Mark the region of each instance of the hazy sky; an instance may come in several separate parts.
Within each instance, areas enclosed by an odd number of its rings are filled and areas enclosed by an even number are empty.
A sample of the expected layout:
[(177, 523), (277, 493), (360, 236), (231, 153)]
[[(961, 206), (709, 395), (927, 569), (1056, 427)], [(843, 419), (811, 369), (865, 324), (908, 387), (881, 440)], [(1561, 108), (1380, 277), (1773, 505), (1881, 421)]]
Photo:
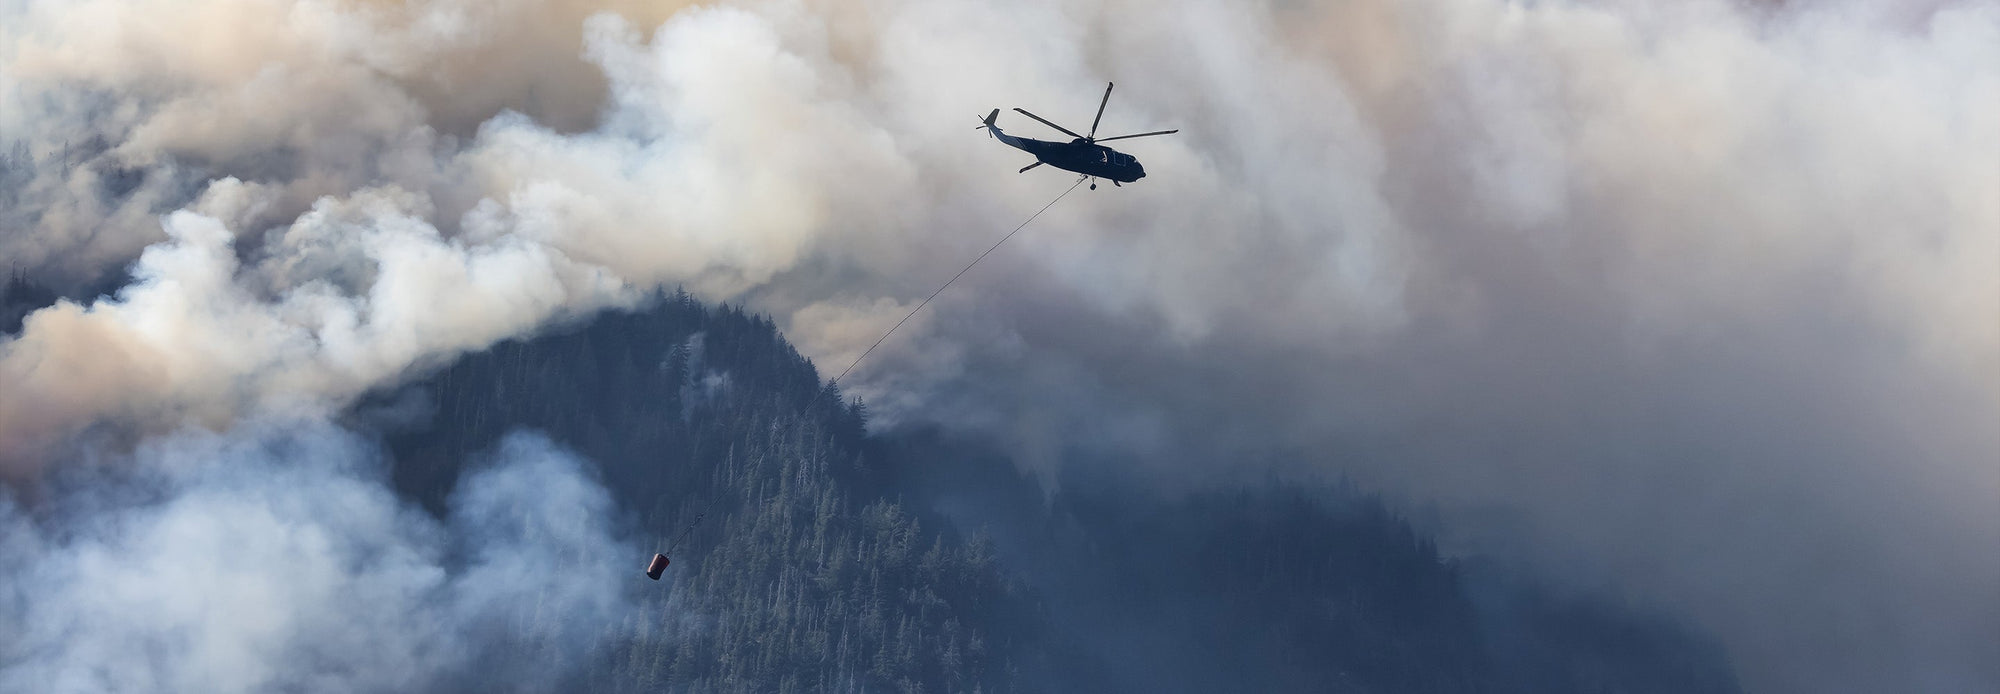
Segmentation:
[[(277, 0), (0, 0), (0, 151), (26, 150), (0, 218), (0, 262), (69, 291), (126, 277), (116, 296), (44, 309), (0, 347), (0, 467), (19, 490), (34, 487), (55, 459), (157, 460), (155, 437), (340, 439), (317, 422), (366, 391), (555, 320), (673, 286), (769, 312), (823, 371), (840, 369), (957, 268), (1072, 181), (971, 129), (988, 109), (1021, 106), (1073, 128), (1085, 127), (1106, 80), (1119, 82), (1101, 128), (1111, 134), (1180, 127), (1181, 134), (1121, 143), (1152, 175), (1132, 186), (1075, 192), (886, 343), (849, 379), (885, 426), (921, 418), (1000, 433), (1043, 480), (1079, 458), (1120, 466), (1133, 484), (1178, 491), (1278, 476), (1351, 478), (1436, 515), (1448, 545), (1629, 596), (1719, 635), (1754, 691), (1990, 691), (2000, 686), (2000, 238), (2000, 2), (1329, 1), (768, 1), (677, 7), (661, 2), (281, 2)], [(65, 565), (90, 547), (23, 535), (20, 566)], [(210, 456), (259, 490), (292, 473), (251, 456)], [(1011, 133), (1048, 137), (1053, 131), (1005, 112)], [(380, 481), (348, 474), (364, 495)]]

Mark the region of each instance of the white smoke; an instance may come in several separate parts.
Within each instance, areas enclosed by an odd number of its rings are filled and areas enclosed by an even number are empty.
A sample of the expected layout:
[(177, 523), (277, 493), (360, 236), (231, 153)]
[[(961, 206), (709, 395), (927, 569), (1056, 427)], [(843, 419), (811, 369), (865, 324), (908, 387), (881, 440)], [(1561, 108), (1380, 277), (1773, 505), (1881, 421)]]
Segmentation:
[[(228, 434), (186, 433), (154, 440), (139, 451), (118, 481), (59, 492), (51, 513), (28, 516), (8, 505), (0, 559), (8, 588), (0, 619), (15, 626), (0, 641), (0, 689), (46, 692), (391, 692), (493, 686), (523, 691), (552, 689), (627, 617), (635, 551), (610, 538), (611, 498), (573, 458), (537, 436), (507, 438), (490, 464), (461, 481), (445, 524), (394, 496), (376, 452), (356, 436), (317, 422), (265, 419), (243, 424)], [(490, 653), (532, 647), (537, 662), (495, 662)]]
[[(1754, 689), (1779, 691), (1990, 690), (2000, 624), (2000, 512), (2000, 148), (2000, 6), (1988, 1), (1750, 6), (1718, 1), (1260, 3), (779, 1), (681, 7), (576, 3), (92, 2), (7, 5), (0, 47), (0, 136), (30, 142), (35, 161), (0, 241), (6, 260), (50, 277), (85, 278), (132, 260), (134, 280), (118, 296), (43, 310), (0, 353), (0, 459), (24, 476), (74, 433), (110, 420), (154, 432), (286, 405), (331, 408), (459, 353), (666, 285), (772, 312), (823, 368), (840, 368), (973, 255), (1070, 183), (970, 129), (986, 109), (1017, 105), (1082, 128), (1106, 79), (1119, 80), (1102, 128), (1111, 135), (1180, 126), (1181, 135), (1125, 142), (1152, 175), (1132, 187), (1074, 193), (875, 352), (845, 385), (869, 398), (881, 424), (923, 417), (1006, 432), (1046, 480), (1080, 452), (1119, 459), (1149, 485), (1200, 486), (1265, 475), (1350, 476), (1439, 510), (1458, 546), (1568, 573), (1673, 609), (1721, 635)], [(1030, 137), (1048, 132), (1011, 114), (1001, 124)]]
[(0, 401), (0, 456), (31, 462), (49, 432), (60, 434), (110, 414), (169, 429), (183, 423), (224, 424), (242, 413), (285, 407), (338, 405), (431, 359), (486, 345), (528, 330), (553, 317), (624, 301), (623, 282), (596, 267), (574, 263), (555, 250), (504, 234), (483, 242), (444, 238), (423, 216), (427, 203), (400, 190), (363, 189), (341, 200), (323, 199), (288, 227), (270, 233), (254, 264), (240, 262), (232, 231), (221, 220), (249, 214), (259, 190), (224, 178), (193, 206), (163, 219), (168, 241), (148, 247), (133, 267), (133, 282), (114, 296), (84, 306), (67, 301), (28, 316), (20, 337), (0, 344), (0, 376), (9, 386), (9, 397)]

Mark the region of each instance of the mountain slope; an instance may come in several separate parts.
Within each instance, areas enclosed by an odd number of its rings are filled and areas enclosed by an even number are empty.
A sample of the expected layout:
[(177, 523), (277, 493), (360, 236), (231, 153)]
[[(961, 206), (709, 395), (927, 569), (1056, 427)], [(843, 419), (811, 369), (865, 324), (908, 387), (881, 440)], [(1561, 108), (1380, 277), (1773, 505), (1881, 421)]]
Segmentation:
[(844, 401), (763, 317), (702, 305), (678, 293), (637, 312), (607, 312), (587, 323), (468, 356), (420, 383), (376, 397), (353, 416), (387, 429), (398, 490), (438, 510), (467, 460), (514, 429), (537, 429), (595, 461), (621, 507), (656, 548), (703, 515), (640, 610), (615, 628), (630, 636), (604, 654), (577, 688), (607, 691), (928, 691), (1735, 692), (1726, 663), (1698, 639), (1629, 612), (1470, 576), (1385, 508), (1351, 491), (1269, 488), (1166, 499), (1130, 492), (1110, 479), (1069, 480), (1051, 501), (991, 446), (923, 429), (868, 435), (864, 407)]

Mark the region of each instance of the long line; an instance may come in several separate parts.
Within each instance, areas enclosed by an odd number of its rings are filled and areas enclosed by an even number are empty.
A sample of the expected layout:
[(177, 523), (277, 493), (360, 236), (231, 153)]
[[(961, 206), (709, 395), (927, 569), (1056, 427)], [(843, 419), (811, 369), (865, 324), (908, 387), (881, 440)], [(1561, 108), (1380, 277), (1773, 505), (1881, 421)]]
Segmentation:
[(670, 555), (680, 543), (694, 528), (700, 524), (705, 517), (706, 513), (706, 508), (704, 511), (697, 514), (696, 518), (677, 536), (668, 545), (666, 549), (662, 554)]
[(1084, 181), (1086, 177), (1079, 177), (1075, 183), (1025, 220), (954, 275), (887, 331), (872, 345), (859, 356), (845, 369), (828, 384), (836, 385), (876, 348), (882, 344), (897, 330), (967, 272), (1071, 192)]

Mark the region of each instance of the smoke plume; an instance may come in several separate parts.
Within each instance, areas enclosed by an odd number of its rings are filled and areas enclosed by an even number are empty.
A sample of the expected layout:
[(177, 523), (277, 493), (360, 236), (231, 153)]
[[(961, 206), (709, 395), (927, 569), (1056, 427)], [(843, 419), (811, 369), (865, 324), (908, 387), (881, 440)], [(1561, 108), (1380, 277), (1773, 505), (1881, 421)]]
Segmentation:
[[(66, 292), (129, 273), (117, 293), (43, 308), (0, 345), (0, 464), (22, 485), (107, 427), (146, 437), (287, 407), (327, 412), (462, 353), (667, 286), (771, 313), (822, 367), (842, 368), (946, 277), (1071, 182), (973, 131), (973, 116), (1017, 104), (1072, 128), (1084, 127), (1105, 81), (1117, 80), (1102, 130), (1114, 134), (1180, 127), (1180, 135), (1123, 142), (1152, 176), (1127, 187), (1075, 192), (870, 356), (843, 386), (868, 398), (879, 427), (918, 419), (1001, 432), (1044, 481), (1075, 464), (1113, 466), (1135, 485), (1196, 490), (1248, 479), (1349, 477), (1435, 513), (1456, 551), (1497, 556), (1662, 607), (1720, 635), (1755, 691), (1981, 691), (2000, 686), (2000, 503), (2000, 87), (2000, 5), (1982, 0), (1900, 3), (1376, 1), (1333, 3), (779, 0), (680, 7), (660, 3), (89, 0), (0, 4), (1, 259)], [(1054, 136), (1010, 114), (1000, 124), (1021, 135)]]
[[(610, 538), (611, 499), (574, 458), (535, 436), (517, 435), (504, 442), (490, 464), (465, 478), (454, 495), (448, 522), (441, 523), (395, 496), (382, 481), (387, 472), (374, 451), (355, 435), (318, 422), (261, 419), (224, 434), (189, 432), (149, 441), (116, 478), (65, 488), (48, 513), (29, 516), (9, 505), (0, 553), (6, 582), (5, 621), (23, 626), (0, 638), (0, 684), (9, 690), (55, 692), (194, 691), (233, 692), (271, 691), (382, 692), (495, 687), (523, 691), (554, 689), (631, 608), (620, 588), (636, 552)], [(536, 663), (495, 659), (502, 651), (537, 653)]]

